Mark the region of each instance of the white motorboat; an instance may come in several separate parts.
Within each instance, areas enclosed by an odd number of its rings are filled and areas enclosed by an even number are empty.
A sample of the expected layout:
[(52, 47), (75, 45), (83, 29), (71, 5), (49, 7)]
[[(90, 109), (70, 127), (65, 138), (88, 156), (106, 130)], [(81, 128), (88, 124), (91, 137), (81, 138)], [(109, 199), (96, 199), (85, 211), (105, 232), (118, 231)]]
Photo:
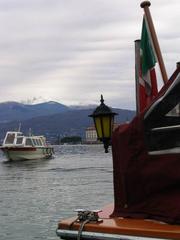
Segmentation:
[(9, 161), (10, 160), (31, 160), (36, 159), (51, 158), (54, 152), (52, 145), (48, 145), (44, 136), (34, 136), (30, 134), (29, 136), (25, 136), (19, 131), (8, 131), (4, 139), (1, 149)]

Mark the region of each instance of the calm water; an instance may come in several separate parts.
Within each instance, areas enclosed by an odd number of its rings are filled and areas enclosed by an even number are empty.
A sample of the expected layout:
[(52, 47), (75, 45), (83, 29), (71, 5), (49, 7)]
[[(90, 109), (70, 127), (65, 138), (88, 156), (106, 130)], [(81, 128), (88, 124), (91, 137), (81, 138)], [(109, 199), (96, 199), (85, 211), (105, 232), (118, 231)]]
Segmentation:
[(55, 231), (59, 220), (70, 216), (74, 216), (73, 210), (79, 208), (98, 209), (107, 204), (113, 201), (112, 172), (112, 160), (111, 153), (105, 154), (101, 145), (81, 145), (71, 146), (68, 145), (64, 146), (59, 146), (55, 147), (56, 155), (54, 159), (46, 160), (15, 162), (7, 162), (1, 153), (0, 158), (0, 240), (32, 240), (45, 239), (52, 240), (59, 239), (56, 235)]

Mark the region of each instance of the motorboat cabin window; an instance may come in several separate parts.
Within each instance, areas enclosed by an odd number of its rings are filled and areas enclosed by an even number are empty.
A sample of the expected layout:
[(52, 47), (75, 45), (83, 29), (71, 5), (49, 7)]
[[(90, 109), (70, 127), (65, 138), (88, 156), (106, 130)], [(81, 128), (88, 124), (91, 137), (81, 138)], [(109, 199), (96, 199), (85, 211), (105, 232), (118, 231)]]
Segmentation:
[(37, 146), (39, 145), (37, 139), (34, 139)]
[(172, 116), (176, 117), (179, 117), (180, 115), (180, 104), (177, 104), (171, 111), (166, 114), (166, 116), (168, 116), (171, 117), (169, 116), (174, 117)]
[(23, 142), (23, 137), (17, 137), (16, 144), (22, 144)]
[(8, 133), (8, 134), (5, 140), (5, 144), (13, 144), (14, 142), (15, 137), (15, 133)]
[(35, 140), (37, 146), (39, 146), (39, 142), (37, 138)]
[(33, 145), (36, 146), (36, 144), (35, 139), (32, 139)]
[(145, 135), (145, 139), (149, 153), (152, 154), (175, 153), (180, 152), (180, 107), (179, 109), (180, 103), (180, 73), (174, 81), (166, 91), (163, 96), (162, 96), (155, 102), (151, 106), (146, 113), (144, 119)]
[(41, 137), (42, 145), (45, 146), (46, 145), (45, 138)]
[(33, 144), (31, 138), (26, 138), (25, 145), (28, 146), (33, 146)]
[(39, 146), (43, 146), (42, 145), (41, 139), (38, 139), (38, 142)]

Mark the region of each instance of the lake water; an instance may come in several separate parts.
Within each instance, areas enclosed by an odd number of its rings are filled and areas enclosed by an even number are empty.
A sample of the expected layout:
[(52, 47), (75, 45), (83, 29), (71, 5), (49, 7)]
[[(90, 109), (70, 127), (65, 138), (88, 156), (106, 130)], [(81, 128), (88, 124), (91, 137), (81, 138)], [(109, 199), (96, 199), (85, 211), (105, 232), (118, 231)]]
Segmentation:
[(51, 240), (59, 239), (56, 235), (55, 231), (59, 220), (65, 218), (75, 215), (74, 210), (78, 208), (100, 209), (107, 204), (113, 202), (112, 165), (112, 158), (111, 153), (105, 154), (102, 145), (65, 145), (63, 146), (55, 146), (55, 158), (48, 160), (40, 160), (17, 162), (8, 162), (2, 154), (0, 154), (0, 240), (42, 240), (46, 239)]

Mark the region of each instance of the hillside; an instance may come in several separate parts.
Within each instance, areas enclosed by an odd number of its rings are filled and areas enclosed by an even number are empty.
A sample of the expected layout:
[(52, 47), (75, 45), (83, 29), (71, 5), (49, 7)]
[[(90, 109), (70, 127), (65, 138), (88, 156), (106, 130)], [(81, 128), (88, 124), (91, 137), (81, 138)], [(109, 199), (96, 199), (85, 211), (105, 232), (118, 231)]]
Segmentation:
[[(46, 136), (50, 141), (55, 141), (58, 137), (78, 135), (84, 137), (85, 129), (93, 124), (93, 120), (87, 116), (92, 113), (93, 109), (83, 109), (79, 110), (71, 110), (64, 112), (47, 116), (41, 116), (21, 121), (21, 131), (27, 134), (30, 128), (34, 134), (42, 134)], [(112, 109), (119, 114), (115, 119), (116, 123), (121, 123), (126, 121), (131, 120), (134, 115), (134, 111), (119, 109)], [(1, 123), (0, 128), (0, 139), (4, 138), (6, 131), (18, 129), (19, 121), (13, 121), (8, 123)]]

